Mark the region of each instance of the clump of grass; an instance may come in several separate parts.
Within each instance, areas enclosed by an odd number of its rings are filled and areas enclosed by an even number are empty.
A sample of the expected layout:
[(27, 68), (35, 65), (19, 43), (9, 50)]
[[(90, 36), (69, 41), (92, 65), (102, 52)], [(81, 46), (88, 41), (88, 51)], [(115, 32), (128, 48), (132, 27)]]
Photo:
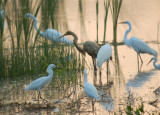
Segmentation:
[[(52, 43), (44, 38), (40, 37), (37, 31), (36, 33), (33, 24), (33, 20), (27, 19), (29, 18), (24, 18), (24, 16), (27, 12), (32, 13), (36, 18), (40, 10), (42, 10), (42, 20), (40, 23), (40, 29), (44, 28), (44, 29), (48, 28), (51, 23), (53, 25), (50, 28), (54, 28), (54, 17), (56, 6), (57, 0), (50, 1), (46, 1), (40, 0), (38, 2), (34, 2), (29, 0), (24, 1), (18, 0), (19, 1), (14, 0), (13, 1), (9, 1), (13, 3), (13, 7), (5, 7), (9, 9), (7, 9), (6, 18), (8, 29), (10, 36), (11, 45), (10, 49), (10, 53), (6, 54), (1, 57), (5, 59), (3, 62), (4, 62), (6, 66), (0, 66), (4, 68), (4, 70), (0, 69), (0, 77), (14, 77), (28, 75), (32, 75), (34, 74), (46, 72), (46, 68), (49, 64), (53, 63), (63, 69), (56, 72), (65, 71), (78, 70), (83, 67), (81, 60), (81, 57), (77, 55), (76, 50), (71, 46), (67, 46), (63, 44)], [(34, 8), (32, 9), (33, 4), (34, 4)]]

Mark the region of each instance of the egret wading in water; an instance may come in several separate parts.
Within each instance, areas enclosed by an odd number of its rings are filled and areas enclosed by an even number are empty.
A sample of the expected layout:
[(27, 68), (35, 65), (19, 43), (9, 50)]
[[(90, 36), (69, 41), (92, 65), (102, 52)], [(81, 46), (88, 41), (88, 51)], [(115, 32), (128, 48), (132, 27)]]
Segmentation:
[(100, 69), (101, 68), (103, 63), (106, 61), (107, 61), (107, 83), (108, 81), (108, 68), (109, 60), (112, 60), (112, 49), (110, 45), (108, 44), (106, 44), (102, 46), (99, 50), (97, 56), (97, 65)]
[(49, 74), (50, 75), (39, 78), (35, 80), (30, 84), (27, 86), (25, 86), (25, 91), (32, 90), (38, 90), (39, 92), (38, 97), (38, 101), (39, 103), (39, 98), (45, 100), (46, 101), (48, 100), (46, 100), (41, 97), (41, 92), (40, 94), (41, 89), (45, 87), (52, 79), (53, 75), (53, 71), (52, 68), (57, 68), (54, 64), (50, 64), (47, 69), (47, 71)]
[(54, 29), (46, 29), (45, 32), (40, 31), (37, 26), (37, 20), (32, 14), (28, 13), (27, 14), (26, 13), (24, 17), (29, 17), (33, 19), (34, 21), (34, 26), (36, 30), (39, 34), (41, 36), (53, 42), (57, 42), (66, 43), (70, 45), (73, 43), (66, 37), (64, 37), (60, 39), (58, 39), (61, 35), (62, 37), (62, 34), (56, 30)]
[[(126, 22), (120, 22), (120, 24), (127, 24), (129, 27), (128, 31), (127, 29), (124, 36), (124, 40), (125, 44), (130, 48), (131, 46), (137, 53), (138, 68), (138, 72), (142, 71), (141, 70), (141, 66), (142, 68), (143, 61), (140, 55), (140, 53), (145, 53), (155, 56), (156, 58), (158, 54), (157, 51), (156, 51), (150, 47), (145, 42), (140, 39), (136, 37), (131, 37), (129, 40), (127, 37), (128, 34), (131, 30), (131, 23), (128, 21), (124, 21)], [(141, 65), (139, 70), (139, 68), (139, 57), (141, 61)]]
[(93, 98), (96, 99), (98, 99), (98, 93), (96, 87), (92, 84), (88, 82), (87, 75), (87, 71), (88, 70), (84, 69), (85, 82), (84, 86), (85, 92), (87, 96), (87, 97), (91, 97), (92, 99), (92, 109), (94, 112), (94, 107)]
[(152, 57), (148, 64), (153, 60), (154, 60), (153, 65), (155, 68), (160, 70), (160, 64), (157, 65), (156, 63), (157, 61), (157, 57)]
[(83, 45), (83, 47), (79, 46), (77, 42), (78, 40), (78, 38), (76, 34), (70, 31), (67, 31), (64, 35), (59, 38), (66, 36), (67, 35), (72, 35), (74, 38), (73, 43), (77, 50), (85, 56), (87, 51), (87, 54), (91, 56), (92, 58), (94, 69), (94, 70), (98, 70), (96, 68), (96, 62), (97, 54), (100, 48), (100, 46), (96, 43), (92, 41), (86, 41)]

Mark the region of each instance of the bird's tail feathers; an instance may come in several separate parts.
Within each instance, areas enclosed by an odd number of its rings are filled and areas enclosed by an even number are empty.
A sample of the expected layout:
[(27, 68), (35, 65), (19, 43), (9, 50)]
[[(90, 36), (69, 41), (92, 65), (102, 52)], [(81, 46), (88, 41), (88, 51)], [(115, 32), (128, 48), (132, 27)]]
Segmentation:
[(25, 84), (24, 87), (26, 93), (28, 90), (29, 90), (28, 85)]

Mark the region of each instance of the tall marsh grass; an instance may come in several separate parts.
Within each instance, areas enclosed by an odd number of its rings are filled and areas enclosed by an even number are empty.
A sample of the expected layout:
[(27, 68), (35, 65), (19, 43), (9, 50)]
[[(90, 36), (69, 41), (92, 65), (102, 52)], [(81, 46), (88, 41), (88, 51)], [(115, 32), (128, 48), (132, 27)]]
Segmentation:
[[(60, 44), (52, 43), (44, 38), (40, 37), (35, 29), (33, 24), (33, 20), (32, 20), (28, 18), (24, 18), (24, 15), (28, 12), (32, 14), (36, 17), (39, 15), (42, 17), (40, 21), (38, 21), (40, 29), (44, 30), (48, 28), (53, 28), (55, 27), (54, 20), (54, 15), (56, 10), (57, 4), (58, 1), (56, 0), (49, 1), (45, 0), (38, 0), (38, 2), (33, 1), (29, 0), (22, 1), (20, 0), (15, 0), (11, 1), (8, 1), (8, 2), (5, 8), (6, 22), (9, 36), (8, 40), (3, 43), (7, 44), (9, 49), (8, 53), (6, 53), (0, 56), (1, 60), (3, 57), (3, 61), (0, 61), (4, 63), (0, 65), (0, 78), (10, 77), (14, 77), (28, 75), (32, 75), (34, 74), (46, 72), (46, 68), (49, 64), (53, 63), (61, 68), (62, 69), (58, 71), (62, 73), (62, 70), (66, 71), (70, 71), (77, 70), (83, 68), (81, 57), (77, 55), (76, 51), (72, 46), (68, 46), (64, 44)], [(9, 7), (9, 4), (12, 4), (13, 7)], [(4, 50), (2, 46), (2, 52), (7, 49), (5, 49)]]

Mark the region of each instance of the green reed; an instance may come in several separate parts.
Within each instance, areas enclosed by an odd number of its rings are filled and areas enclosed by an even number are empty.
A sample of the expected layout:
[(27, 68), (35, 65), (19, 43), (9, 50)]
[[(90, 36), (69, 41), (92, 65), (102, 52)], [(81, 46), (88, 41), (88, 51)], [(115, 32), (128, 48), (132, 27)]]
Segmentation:
[(117, 41), (117, 27), (118, 19), (121, 7), (122, 3), (122, 0), (112, 0), (111, 11), (113, 23), (113, 42), (116, 43)]
[[(33, 20), (28, 18), (24, 18), (24, 15), (29, 12), (30, 13), (37, 17), (37, 16), (42, 9), (41, 13), (42, 18), (41, 18), (40, 22), (38, 17), (38, 22), (40, 25), (40, 30), (44, 30), (48, 28), (54, 28), (54, 16), (57, 5), (57, 0), (48, 1), (40, 0), (37, 2), (32, 1), (28, 0), (24, 1), (18, 0), (9, 1), (13, 4), (13, 7), (6, 6), (6, 22), (8, 28), (9, 38), (8, 38), (10, 42), (9, 53), (5, 53), (5, 55), (1, 55), (0, 57), (4, 59), (3, 62), (3, 67), (1, 64), (0, 67), (4, 69), (0, 69), (0, 77), (12, 77), (28, 75), (32, 75), (34, 74), (46, 72), (46, 68), (49, 64), (53, 63), (61, 68), (61, 70), (57, 70), (57, 72), (62, 72), (62, 70), (67, 71), (78, 70), (79, 68), (83, 68), (82, 62), (80, 61), (81, 57), (77, 55), (75, 48), (72, 47), (74, 46), (70, 46), (63, 44), (57, 43), (53, 43), (46, 39), (41, 37), (40, 36), (36, 31), (33, 24)], [(7, 43), (3, 42), (5, 43), (3, 44), (9, 44)], [(49, 26), (51, 23), (51, 27)], [(31, 7), (34, 6), (34, 8)]]
[(97, 41), (96, 41), (98, 44), (98, 34), (99, 36), (98, 31), (98, 21), (99, 9), (99, 5), (98, 0), (96, 2), (96, 17), (97, 29)]
[(105, 12), (104, 26), (104, 34), (103, 43), (105, 43), (106, 33), (107, 20), (109, 8), (110, 6), (110, 0), (106, 0), (106, 2), (104, 2)]

